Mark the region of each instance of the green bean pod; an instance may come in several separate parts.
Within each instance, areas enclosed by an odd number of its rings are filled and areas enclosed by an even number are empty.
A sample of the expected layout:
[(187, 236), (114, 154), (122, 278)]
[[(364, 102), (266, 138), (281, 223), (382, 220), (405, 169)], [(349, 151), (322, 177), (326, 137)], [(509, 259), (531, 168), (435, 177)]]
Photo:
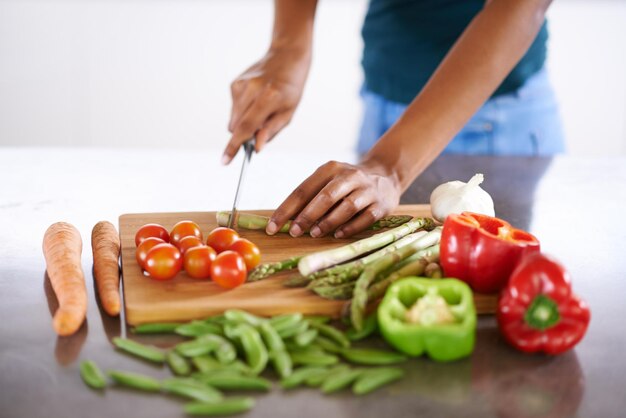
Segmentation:
[(192, 321), (192, 322), (178, 326), (175, 330), (176, 334), (189, 337), (198, 337), (209, 334), (222, 334), (222, 329), (220, 325), (214, 323), (202, 321)]
[(175, 375), (184, 376), (191, 374), (191, 369), (190, 365), (186, 359), (175, 351), (171, 349), (166, 355), (166, 360), (168, 365)]
[(210, 341), (214, 343), (215, 347), (215, 354), (219, 362), (223, 364), (228, 364), (233, 362), (237, 357), (237, 352), (234, 346), (230, 341), (223, 337), (219, 335), (206, 335), (202, 338), (206, 341)]
[(249, 410), (253, 408), (255, 404), (254, 399), (249, 397), (233, 397), (231, 398), (227, 398), (217, 402), (211, 403), (191, 403), (184, 406), (185, 413), (191, 415), (214, 416), (238, 414)]
[(267, 346), (270, 351), (280, 351), (285, 350), (285, 346), (283, 340), (278, 333), (274, 328), (269, 322), (264, 322), (259, 326), (259, 330)]
[(197, 377), (203, 383), (216, 388), (226, 390), (246, 390), (267, 391), (271, 389), (271, 383), (269, 380), (256, 376), (248, 376), (232, 373), (214, 373)]
[(279, 332), (287, 328), (290, 328), (296, 325), (302, 321), (303, 317), (302, 313), (295, 313), (291, 314), (288, 314), (276, 316), (269, 319), (269, 321), (273, 328), (278, 332)]
[(353, 393), (360, 395), (369, 393), (383, 386), (404, 377), (404, 370), (397, 368), (378, 368), (365, 371), (357, 378), (352, 387)]
[(207, 355), (196, 356), (190, 359), (192, 363), (196, 369), (203, 373), (207, 373), (213, 370), (219, 369), (223, 366), (220, 362), (215, 359)]
[(257, 316), (245, 311), (238, 309), (229, 309), (224, 312), (224, 316), (226, 320), (236, 323), (244, 323), (256, 328), (260, 326), (266, 319)]
[(157, 363), (163, 363), (165, 360), (165, 353), (154, 347), (141, 344), (132, 340), (115, 337), (112, 341), (116, 347), (128, 353), (146, 360)]
[(342, 350), (340, 354), (347, 360), (352, 363), (366, 365), (389, 365), (403, 362), (409, 360), (406, 355), (391, 351), (365, 348), (351, 348)]
[(304, 367), (294, 370), (292, 374), (285, 378), (281, 379), (280, 383), (282, 388), (287, 389), (291, 389), (301, 385), (309, 378), (318, 374), (323, 374), (327, 372), (329, 368), (317, 366), (307, 366), (309, 367)]
[(212, 338), (215, 335), (204, 335), (193, 340), (184, 342), (176, 345), (175, 350), (180, 354), (186, 357), (194, 357), (210, 353), (216, 349), (218, 344), (216, 339)]
[(314, 343), (318, 345), (324, 350), (331, 353), (335, 353), (335, 354), (339, 353), (344, 349), (338, 345), (333, 341), (325, 337), (321, 336), (318, 335), (316, 339), (315, 338)]
[(312, 366), (326, 366), (333, 365), (338, 363), (339, 359), (336, 355), (323, 353), (312, 353), (304, 351), (302, 352), (296, 352), (290, 353), (293, 364)]
[(309, 322), (315, 322), (323, 324), (329, 323), (331, 319), (329, 316), (317, 315), (308, 315), (304, 317), (305, 320)]
[(315, 339), (318, 335), (318, 330), (313, 328), (299, 334), (294, 337), (294, 342), (299, 346), (304, 347), (310, 345)]
[(264, 370), (269, 359), (267, 348), (266, 348), (258, 331), (248, 324), (241, 324), (238, 331), (243, 348), (246, 355), (247, 362), (254, 374), (258, 374)]
[(320, 386), (329, 376), (339, 373), (343, 371), (349, 370), (349, 366), (342, 364), (340, 364), (328, 370), (324, 373), (320, 373), (309, 377), (305, 379), (305, 383), (307, 386), (316, 387)]
[(159, 381), (151, 377), (135, 373), (114, 370), (110, 370), (107, 374), (117, 383), (121, 385), (135, 389), (152, 392), (157, 392), (161, 389), (161, 385)]
[(343, 332), (334, 327), (330, 325), (311, 322), (311, 326), (318, 330), (320, 334), (329, 338), (337, 343), (340, 347), (345, 348), (349, 348), (351, 344), (349, 339), (345, 336)]
[(364, 371), (357, 369), (347, 369), (334, 374), (329, 374), (324, 381), (321, 386), (322, 392), (327, 394), (335, 392), (347, 387), (355, 381)]
[(223, 399), (223, 395), (219, 391), (212, 387), (191, 379), (167, 379), (162, 382), (162, 389), (169, 393), (185, 397), (202, 402), (216, 402)]
[(170, 333), (174, 333), (176, 329), (181, 325), (181, 323), (170, 322), (166, 323), (151, 323), (141, 324), (131, 328), (131, 331), (136, 334), (153, 334)]
[(354, 341), (358, 341), (364, 339), (377, 332), (378, 328), (378, 324), (376, 312), (368, 316), (364, 321), (362, 330), (358, 331), (353, 327), (351, 327), (346, 331), (346, 335), (349, 340)]
[(80, 365), (80, 373), (83, 380), (86, 384), (92, 388), (97, 389), (103, 389), (106, 385), (106, 381), (105, 377), (95, 362), (91, 361), (83, 361)]
[(286, 339), (302, 333), (306, 331), (309, 327), (309, 322), (305, 321), (300, 321), (289, 327), (277, 328), (276, 329), (281, 338)]

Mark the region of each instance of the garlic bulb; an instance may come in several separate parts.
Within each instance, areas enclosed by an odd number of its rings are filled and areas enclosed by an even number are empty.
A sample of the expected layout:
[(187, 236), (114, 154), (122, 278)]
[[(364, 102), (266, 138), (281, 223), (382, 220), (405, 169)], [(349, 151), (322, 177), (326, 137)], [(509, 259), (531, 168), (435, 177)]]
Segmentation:
[(459, 181), (453, 181), (442, 184), (435, 188), (431, 194), (430, 198), (431, 210), (434, 218), (442, 223), (449, 214), (459, 214), (465, 211), (473, 212), (495, 217), (494, 204), (490, 195), (484, 190), (480, 186), (484, 179), (483, 174), (476, 174), (466, 183)]

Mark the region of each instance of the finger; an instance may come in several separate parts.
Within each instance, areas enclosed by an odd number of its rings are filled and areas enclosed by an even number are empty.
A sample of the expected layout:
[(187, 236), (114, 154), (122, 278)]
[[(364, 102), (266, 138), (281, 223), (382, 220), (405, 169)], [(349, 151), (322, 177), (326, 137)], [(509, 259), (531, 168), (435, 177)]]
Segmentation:
[(375, 203), (366, 208), (356, 217), (344, 225), (338, 228), (334, 235), (337, 238), (346, 238), (351, 236), (366, 229), (379, 219), (385, 215), (384, 211)]
[(268, 119), (263, 127), (256, 133), (256, 151), (259, 152), (263, 149), (268, 142), (272, 140), (274, 136), (290, 122), (293, 112), (291, 111), (286, 111), (274, 114)]
[(311, 236), (316, 237), (323, 236), (335, 230), (340, 226), (345, 224), (357, 215), (364, 209), (369, 206), (374, 202), (373, 198), (362, 191), (354, 191), (345, 197), (337, 207), (333, 209), (316, 224), (311, 228), (310, 232)]
[(330, 180), (328, 184), (313, 198), (297, 216), (292, 223), (290, 234), (293, 236), (298, 236), (307, 231), (321, 218), (325, 215), (342, 199), (350, 194), (354, 190), (355, 184), (342, 177)]
[(276, 233), (286, 222), (302, 210), (311, 199), (319, 193), (330, 180), (334, 174), (332, 164), (336, 164), (332, 162), (323, 165), (319, 168), (295, 189), (279, 207), (273, 213), (266, 229), (266, 233), (272, 235)]
[(233, 132), (239, 121), (262, 91), (260, 85), (252, 80), (237, 79), (231, 85), (231, 91), (232, 103), (231, 114), (228, 128), (230, 132)]

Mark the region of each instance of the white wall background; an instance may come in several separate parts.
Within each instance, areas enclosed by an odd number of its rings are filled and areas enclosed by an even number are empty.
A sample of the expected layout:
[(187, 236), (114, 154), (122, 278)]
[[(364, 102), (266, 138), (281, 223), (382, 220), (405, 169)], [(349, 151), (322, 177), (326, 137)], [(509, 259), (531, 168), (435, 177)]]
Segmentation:
[[(226, 126), (230, 109), (229, 83), (238, 73), (262, 55), (268, 43), (272, 18), (271, 0), (47, 0), (0, 0), (0, 146), (74, 146), (223, 148), (228, 136)], [(561, 0), (554, 2), (550, 12), (551, 32), (549, 65), (557, 93), (562, 103), (562, 112), (571, 153), (582, 155), (626, 155), (626, 2), (605, 0)], [(340, 154), (353, 148), (361, 112), (358, 91), (362, 77), (359, 65), (361, 43), (359, 30), (366, 8), (366, 0), (321, 0), (316, 23), (314, 63), (303, 101), (291, 125), (272, 147), (287, 150), (303, 150), (305, 146), (334, 147)]]

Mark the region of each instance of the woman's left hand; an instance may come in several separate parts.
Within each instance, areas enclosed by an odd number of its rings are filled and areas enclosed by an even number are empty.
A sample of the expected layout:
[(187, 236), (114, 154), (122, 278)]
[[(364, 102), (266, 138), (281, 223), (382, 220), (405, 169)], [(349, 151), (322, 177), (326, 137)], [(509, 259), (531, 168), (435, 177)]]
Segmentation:
[(295, 189), (285, 201), (274, 212), (267, 227), (266, 232), (271, 235), (275, 233), (290, 219), (294, 219), (289, 233), (296, 238), (309, 230), (312, 237), (320, 237), (335, 231), (334, 236), (338, 238), (348, 237), (367, 228), (376, 221), (389, 213), (398, 205), (401, 193), (401, 189), (397, 176), (382, 165), (371, 161), (354, 165), (332, 161), (323, 165)]

